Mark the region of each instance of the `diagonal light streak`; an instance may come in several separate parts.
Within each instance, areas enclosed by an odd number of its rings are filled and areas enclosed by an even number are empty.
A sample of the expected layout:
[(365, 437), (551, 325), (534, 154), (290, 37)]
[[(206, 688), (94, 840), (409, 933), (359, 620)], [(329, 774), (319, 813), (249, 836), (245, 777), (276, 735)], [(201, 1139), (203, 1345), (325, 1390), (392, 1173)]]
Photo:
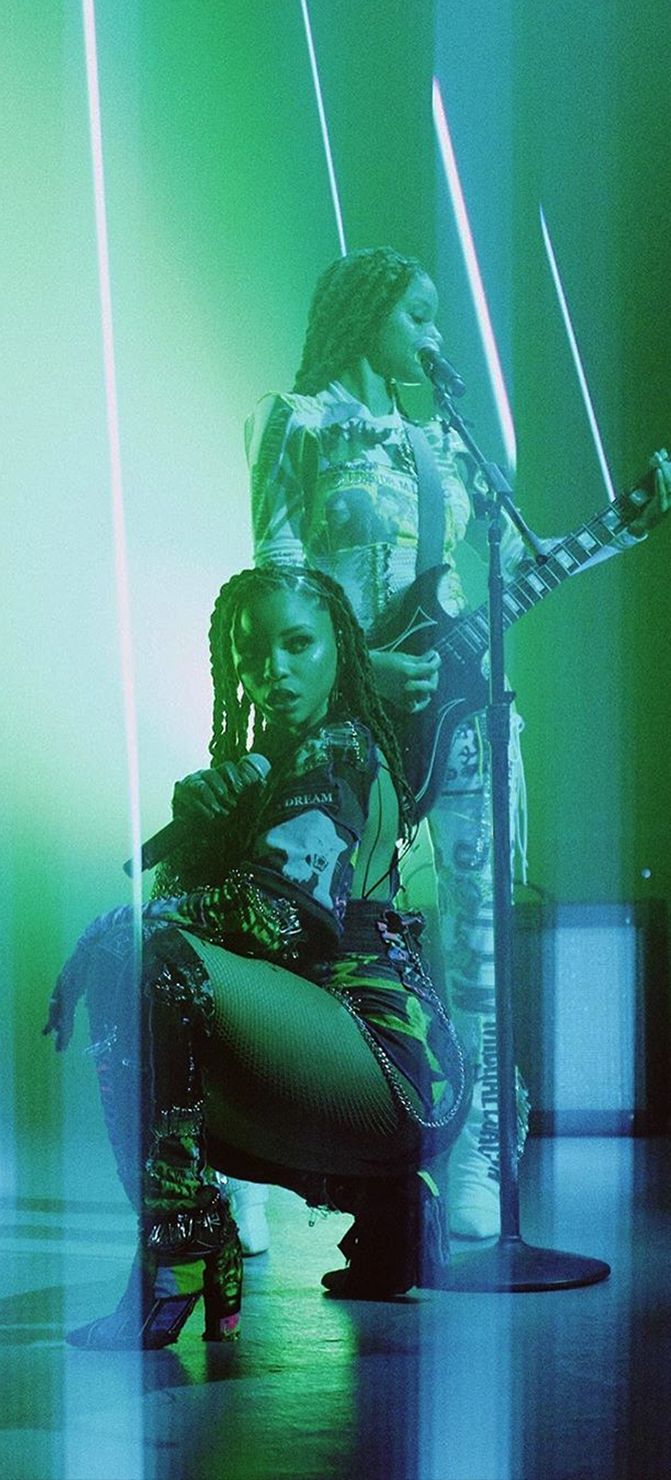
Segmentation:
[(341, 253), (344, 257), (347, 252), (342, 213), (330, 142), (321, 86), (308, 8), (307, 0), (301, 0), (301, 8), (304, 24), (321, 130), (326, 160), (330, 188), (335, 215)]
[(133, 903), (137, 945), (139, 941), (141, 904), (139, 770), (129, 585), (124, 508), (109, 257), (94, 0), (82, 0), (91, 149), (106, 408), (110, 485), (112, 505), (115, 579), (122, 693), (126, 747), (133, 871)]
[(433, 118), (470, 288), (509, 468), (514, 469), (516, 465), (516, 442), (514, 424), (477, 255), (438, 79), (433, 77)]
[(569, 311), (543, 209), (541, 204), (540, 209), (540, 217), (543, 239), (568, 338), (593, 440), (609, 500), (615, 502), (617, 494), (614, 487), (588, 386)]

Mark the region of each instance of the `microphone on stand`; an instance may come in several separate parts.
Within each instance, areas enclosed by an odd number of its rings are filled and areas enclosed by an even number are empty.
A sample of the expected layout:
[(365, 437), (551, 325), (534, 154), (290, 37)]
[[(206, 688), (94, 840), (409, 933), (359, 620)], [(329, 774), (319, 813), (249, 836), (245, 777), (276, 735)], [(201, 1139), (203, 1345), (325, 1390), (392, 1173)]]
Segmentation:
[(455, 397), (461, 397), (465, 392), (466, 388), (465, 383), (459, 373), (447, 358), (441, 355), (436, 346), (427, 344), (419, 348), (416, 352), (417, 358), (427, 378), (435, 385), (442, 388)]
[[(190, 830), (183, 822), (174, 819), (142, 844), (140, 854), (141, 871), (152, 869), (186, 838)], [(250, 753), (242, 758), (236, 769), (244, 791), (250, 786), (265, 783), (271, 768), (271, 762), (264, 756), (257, 753)], [(127, 875), (133, 876), (133, 858), (123, 863), (123, 868)], [(230, 811), (234, 811), (238, 800), (237, 796)]]

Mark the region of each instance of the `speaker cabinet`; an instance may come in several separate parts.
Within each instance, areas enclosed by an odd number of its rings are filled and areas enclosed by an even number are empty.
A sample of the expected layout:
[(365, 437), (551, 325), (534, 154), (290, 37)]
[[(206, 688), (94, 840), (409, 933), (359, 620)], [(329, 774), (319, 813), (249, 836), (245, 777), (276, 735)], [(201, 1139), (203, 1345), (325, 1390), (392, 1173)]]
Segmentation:
[(530, 1093), (532, 1133), (550, 1135), (617, 1135), (648, 1134), (667, 1130), (671, 1113), (668, 950), (666, 910), (661, 900), (628, 905), (602, 904), (517, 905), (514, 910), (514, 1008), (516, 1057)]

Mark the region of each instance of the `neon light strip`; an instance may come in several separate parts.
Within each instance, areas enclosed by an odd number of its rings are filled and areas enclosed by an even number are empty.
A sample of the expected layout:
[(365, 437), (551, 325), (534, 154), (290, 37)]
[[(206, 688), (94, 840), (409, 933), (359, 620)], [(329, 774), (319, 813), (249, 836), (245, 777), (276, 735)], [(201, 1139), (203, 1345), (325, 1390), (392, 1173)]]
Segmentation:
[(433, 77), (433, 114), (435, 128), (453, 208), (480, 334), (497, 411), (508, 464), (512, 470), (516, 464), (516, 442), (514, 424), (474, 243), (438, 79)]
[(115, 576), (123, 706), (126, 741), (133, 871), (133, 902), (137, 939), (139, 939), (141, 905), (139, 773), (133, 660), (119, 425), (104, 176), (94, 0), (83, 0), (83, 13), (97, 249), (109, 458), (113, 524)]
[(324, 105), (308, 8), (307, 0), (300, 0), (314, 85), (332, 198), (341, 253), (344, 257), (347, 252), (342, 213), (331, 149)]
[(568, 305), (561, 281), (556, 258), (548, 230), (542, 204), (540, 210), (541, 229), (553, 279), (557, 294), (590, 427), (597, 455), (609, 500), (614, 502), (617, 497), (608, 465), (576, 339), (569, 313)]

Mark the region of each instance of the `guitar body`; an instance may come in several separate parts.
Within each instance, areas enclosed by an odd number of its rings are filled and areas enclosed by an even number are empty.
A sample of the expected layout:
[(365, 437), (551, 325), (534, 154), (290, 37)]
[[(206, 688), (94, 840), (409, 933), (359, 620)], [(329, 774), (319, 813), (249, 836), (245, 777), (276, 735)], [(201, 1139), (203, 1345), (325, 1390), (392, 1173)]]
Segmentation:
[[(428, 570), (391, 604), (368, 635), (369, 647), (420, 655), (435, 648), (441, 658), (437, 691), (425, 709), (416, 715), (394, 708), (393, 715), (408, 780), (415, 795), (420, 818), (430, 811), (441, 791), (454, 730), (466, 717), (483, 709), (488, 699), (488, 685), (483, 676), (483, 662), (488, 649), (489, 620), (487, 603), (451, 619), (440, 602), (439, 588), (447, 566), (441, 565)], [(524, 562), (515, 578), (505, 586), (502, 603), (504, 628), (509, 627), (581, 568), (591, 563), (600, 552), (616, 546), (633, 518), (656, 496), (656, 480), (660, 467), (668, 467), (668, 455), (663, 451), (653, 456), (645, 474), (631, 493), (621, 495), (562, 540), (553, 541), (537, 562)]]
[(418, 655), (436, 649), (441, 655), (437, 689), (429, 704), (420, 713), (409, 713), (389, 704), (407, 777), (416, 799), (419, 817), (423, 817), (431, 810), (442, 788), (454, 731), (464, 719), (485, 706), (488, 698), (488, 686), (481, 672), (486, 641), (470, 658), (459, 652), (460, 644), (452, 640), (458, 637), (462, 619), (448, 616), (440, 602), (439, 589), (446, 567), (441, 565), (424, 572), (387, 610), (368, 635), (369, 647)]

